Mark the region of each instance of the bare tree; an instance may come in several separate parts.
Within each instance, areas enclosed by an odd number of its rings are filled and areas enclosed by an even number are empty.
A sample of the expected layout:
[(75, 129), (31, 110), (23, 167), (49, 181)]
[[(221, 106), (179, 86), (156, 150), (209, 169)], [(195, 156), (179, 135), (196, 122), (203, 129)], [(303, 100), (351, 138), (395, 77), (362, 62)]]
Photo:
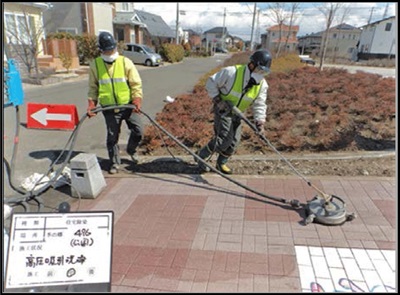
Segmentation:
[(322, 6), (317, 6), (317, 9), (323, 13), (325, 17), (326, 21), (326, 25), (321, 45), (320, 54), (320, 62), (319, 69), (322, 70), (327, 48), (329, 32), (333, 22), (336, 16), (338, 9), (342, 7), (344, 3), (322, 3)]
[(276, 57), (279, 57), (281, 48), (282, 38), (282, 28), (287, 18), (285, 10), (285, 2), (275, 2), (273, 3), (268, 5), (268, 9), (272, 12), (272, 16), (269, 17), (274, 21), (274, 22), (278, 24), (278, 33)]
[(292, 28), (296, 20), (296, 14), (299, 8), (301, 3), (297, 2), (293, 2), (295, 3), (290, 3), (290, 9), (289, 22), (289, 26), (285, 41), (284, 48), (286, 52), (287, 49), (287, 45), (291, 34)]
[(10, 47), (10, 51), (11, 56), (15, 55), (26, 67), (27, 70), (30, 76), (34, 69), (37, 75), (38, 73), (37, 57), (41, 51), (39, 45), (44, 32), (44, 27), (40, 20), (35, 22), (34, 17), (28, 14), (25, 9), (21, 15), (6, 15), (5, 20), (5, 27), (6, 39)]
[(350, 7), (346, 6), (344, 6), (343, 9), (343, 13), (342, 13), (340, 22), (338, 30), (338, 38), (336, 38), (335, 47), (334, 51), (333, 56), (332, 62), (334, 63), (336, 62), (337, 52), (336, 48), (340, 47), (339, 46), (341, 29), (342, 29), (342, 25), (344, 24), (345, 20), (349, 14), (351, 9)]

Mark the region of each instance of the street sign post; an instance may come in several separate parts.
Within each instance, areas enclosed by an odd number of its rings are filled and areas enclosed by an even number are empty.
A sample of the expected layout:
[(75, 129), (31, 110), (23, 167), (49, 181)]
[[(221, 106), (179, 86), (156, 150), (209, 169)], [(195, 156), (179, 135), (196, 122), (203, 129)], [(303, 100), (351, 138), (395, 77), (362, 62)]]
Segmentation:
[(75, 105), (53, 104), (49, 104), (27, 103), (27, 128), (52, 129), (65, 129), (70, 130), (75, 128), (79, 121), (76, 107)]

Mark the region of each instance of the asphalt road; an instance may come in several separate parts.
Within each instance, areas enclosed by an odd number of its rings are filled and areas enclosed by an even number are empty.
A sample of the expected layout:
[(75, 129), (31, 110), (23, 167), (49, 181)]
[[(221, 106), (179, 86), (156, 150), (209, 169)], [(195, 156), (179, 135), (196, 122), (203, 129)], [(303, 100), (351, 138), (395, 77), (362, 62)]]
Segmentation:
[[(52, 163), (67, 144), (72, 132), (67, 130), (34, 129), (26, 128), (27, 118), (27, 103), (64, 104), (76, 105), (79, 119), (83, 118), (86, 112), (87, 104), (88, 79), (86, 75), (72, 81), (65, 80), (65, 82), (46, 86), (24, 85), (24, 104), (19, 107), (20, 119), (19, 142), (15, 165), (13, 183), (18, 186), (23, 180), (35, 173), (46, 174), (51, 163)], [(157, 113), (161, 111), (165, 103), (163, 100), (168, 96), (174, 97), (180, 94), (190, 93), (200, 77), (222, 63), (230, 55), (222, 54), (217, 54), (212, 57), (206, 58), (187, 58), (182, 62), (174, 64), (168, 64), (158, 67), (151, 68), (138, 65), (137, 67), (142, 78), (144, 97), (142, 108), (144, 112), (154, 119)], [(81, 152), (96, 154), (99, 160), (108, 158), (105, 144), (106, 136), (105, 122), (101, 113), (95, 117), (83, 120), (75, 142), (73, 156)], [(14, 107), (8, 107), (3, 110), (4, 130), (3, 145), (5, 158), (10, 164), (12, 154), (14, 138), (16, 127), (16, 112)], [(129, 133), (124, 123), (123, 125), (120, 140), (122, 151), (125, 147)], [(6, 196), (13, 193), (8, 184), (8, 176), (5, 172), (3, 179)], [(144, 117), (144, 124), (151, 124), (150, 120)]]

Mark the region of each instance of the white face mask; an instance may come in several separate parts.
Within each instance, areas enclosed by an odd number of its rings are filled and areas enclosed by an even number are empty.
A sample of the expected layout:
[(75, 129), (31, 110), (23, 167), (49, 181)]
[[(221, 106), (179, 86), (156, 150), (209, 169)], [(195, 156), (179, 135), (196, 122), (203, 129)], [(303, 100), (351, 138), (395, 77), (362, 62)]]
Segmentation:
[(112, 63), (113, 62), (119, 57), (119, 53), (117, 52), (116, 52), (111, 55), (107, 55), (101, 54), (101, 58), (106, 62)]
[(255, 80), (257, 84), (261, 84), (260, 83), (264, 78), (264, 74), (257, 73), (253, 72), (252, 74), (251, 72), (251, 77), (255, 79), (253, 80)]

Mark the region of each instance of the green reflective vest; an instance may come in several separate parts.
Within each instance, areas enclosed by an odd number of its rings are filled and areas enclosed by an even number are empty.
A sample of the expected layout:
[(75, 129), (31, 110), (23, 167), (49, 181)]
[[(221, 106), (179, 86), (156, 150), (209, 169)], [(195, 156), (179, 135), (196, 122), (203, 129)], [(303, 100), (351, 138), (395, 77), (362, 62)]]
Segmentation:
[(113, 77), (111, 78), (109, 74), (106, 66), (104, 62), (101, 57), (95, 59), (98, 77), (99, 88), (98, 91), (98, 98), (99, 102), (102, 106), (113, 105), (123, 105), (128, 104), (131, 100), (131, 93), (130, 88), (126, 79), (125, 72), (124, 56), (119, 56), (114, 62), (114, 66)]
[(231, 101), (237, 108), (243, 112), (249, 107), (258, 96), (261, 88), (260, 84), (252, 87), (242, 96), (242, 91), (246, 85), (243, 85), (245, 69), (246, 69), (247, 65), (236, 65), (236, 75), (234, 83), (229, 93), (225, 95), (220, 93), (220, 95), (223, 100)]

